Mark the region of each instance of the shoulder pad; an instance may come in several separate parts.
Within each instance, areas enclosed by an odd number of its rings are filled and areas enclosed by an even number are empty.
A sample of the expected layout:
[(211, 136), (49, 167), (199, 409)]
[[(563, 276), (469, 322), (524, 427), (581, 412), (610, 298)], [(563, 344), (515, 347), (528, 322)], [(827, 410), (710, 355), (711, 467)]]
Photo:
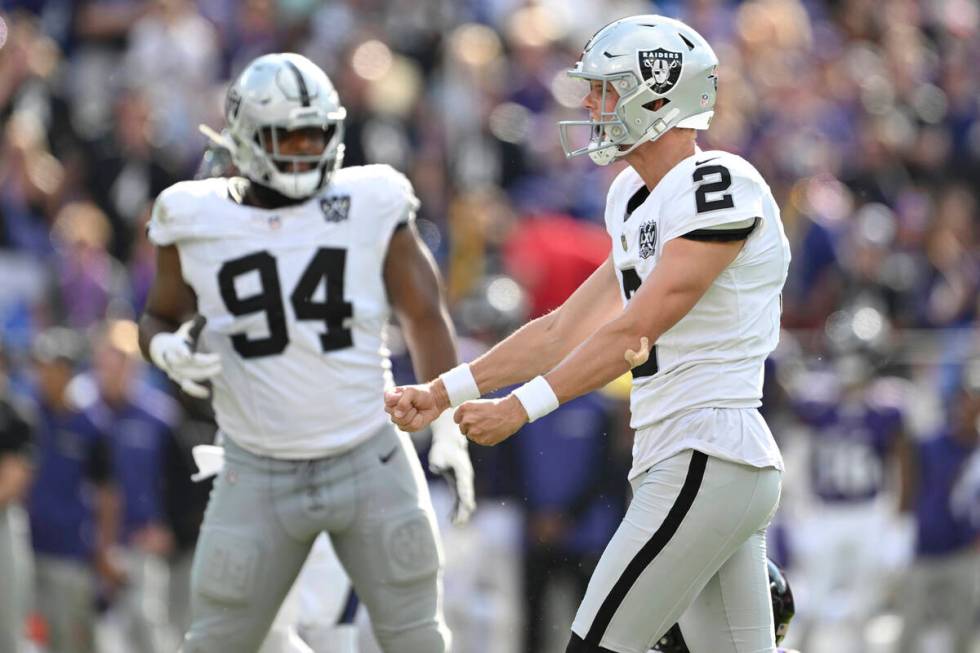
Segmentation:
[(371, 211), (382, 223), (392, 229), (398, 224), (413, 220), (420, 205), (411, 183), (405, 175), (386, 164), (374, 164), (340, 169), (325, 191), (323, 196), (350, 194), (352, 202), (368, 202), (372, 204)]
[(665, 242), (695, 230), (710, 228), (764, 216), (763, 202), (769, 192), (768, 186), (753, 165), (740, 156), (722, 151), (707, 151), (699, 154), (683, 163), (684, 168), (670, 181), (675, 187), (669, 190), (665, 205), (667, 224), (663, 237)]
[(183, 240), (202, 236), (207, 223), (205, 204), (214, 200), (227, 201), (227, 178), (210, 178), (206, 179), (180, 182), (164, 190), (158, 197), (153, 207), (151, 218), (147, 228), (149, 238), (155, 245), (162, 246), (171, 245)]

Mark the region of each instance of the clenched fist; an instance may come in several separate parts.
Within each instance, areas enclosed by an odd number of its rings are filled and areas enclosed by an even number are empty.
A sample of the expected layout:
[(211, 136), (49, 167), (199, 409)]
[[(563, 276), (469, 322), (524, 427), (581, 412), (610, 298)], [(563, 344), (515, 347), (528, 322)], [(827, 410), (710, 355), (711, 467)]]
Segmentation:
[(429, 383), (406, 386), (400, 386), (386, 392), (384, 399), (386, 412), (391, 416), (392, 422), (402, 430), (410, 432), (421, 430), (433, 422), (444, 411), (450, 407), (449, 398), (441, 381), (437, 380)]
[(494, 446), (511, 436), (528, 421), (528, 416), (523, 406), (516, 397), (511, 395), (502, 399), (478, 400), (466, 402), (457, 409), (454, 418), (462, 433), (475, 443), (486, 446)]

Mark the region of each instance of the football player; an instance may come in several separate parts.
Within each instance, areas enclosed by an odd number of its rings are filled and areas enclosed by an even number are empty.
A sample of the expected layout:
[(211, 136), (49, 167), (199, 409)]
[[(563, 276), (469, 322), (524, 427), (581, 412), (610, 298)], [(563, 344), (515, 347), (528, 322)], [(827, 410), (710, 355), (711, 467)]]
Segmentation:
[[(594, 34), (570, 75), (587, 81), (591, 89), (583, 101), (589, 120), (560, 122), (561, 141), (568, 156), (586, 154), (602, 166), (623, 159), (627, 164), (608, 191), (605, 219), (613, 244), (609, 257), (559, 309), (529, 323), (471, 364), (459, 366), (430, 383), (396, 389), (386, 394), (386, 407), (400, 426), (416, 430), (451, 406), (460, 406), (453, 416), (470, 439), (485, 446), (497, 443), (564, 402), (595, 389), (632, 369), (631, 425), (636, 431), (630, 477), (634, 498), (621, 525), (603, 553), (575, 617), (568, 652), (644, 653), (682, 616), (698, 626), (684, 633), (692, 652), (775, 651), (764, 533), (779, 500), (783, 461), (769, 429), (759, 412), (764, 360), (778, 342), (781, 293), (791, 256), (778, 208), (765, 181), (750, 163), (731, 153), (698, 149), (695, 134), (709, 126), (715, 104), (718, 60), (710, 45), (689, 25), (659, 16), (643, 15), (616, 21)], [(504, 399), (475, 401), (482, 393), (528, 380)], [(574, 147), (573, 130), (579, 127), (588, 135), (582, 147)]]
[(893, 377), (877, 377), (866, 353), (850, 352), (838, 356), (831, 367), (801, 373), (788, 390), (795, 414), (807, 430), (809, 485), (812, 499), (804, 506), (796, 528), (789, 531), (789, 540), (796, 567), (799, 595), (808, 608), (806, 617), (799, 625), (801, 649), (819, 648), (825, 640), (853, 643), (863, 642), (866, 623), (885, 605), (890, 569), (904, 569), (912, 553), (911, 524), (899, 519), (898, 504), (911, 502), (902, 462), (909, 455), (904, 423), (909, 394), (908, 383)]
[[(204, 521), (192, 572), (191, 625), (182, 645), (185, 653), (257, 650), (318, 535), (325, 531), (370, 615), (376, 637), (385, 653), (428, 653), (448, 651), (450, 637), (441, 611), (441, 550), (423, 473), (409, 438), (392, 427), (380, 405), (384, 388), (393, 386), (384, 331), (392, 311), (401, 323), (420, 378), (431, 378), (457, 363), (456, 348), (436, 269), (413, 224), (418, 202), (407, 179), (386, 165), (341, 168), (345, 111), (326, 73), (304, 57), (289, 53), (262, 56), (249, 64), (228, 89), (222, 138), (242, 176), (180, 182), (160, 194), (147, 231), (158, 249), (157, 270), (140, 326), (142, 352), (189, 394), (205, 397), (210, 380), (218, 426), (224, 437), (224, 461)], [(450, 423), (437, 427), (431, 464), (443, 463), (456, 479), (459, 520), (472, 510), (472, 471), (462, 436)]]

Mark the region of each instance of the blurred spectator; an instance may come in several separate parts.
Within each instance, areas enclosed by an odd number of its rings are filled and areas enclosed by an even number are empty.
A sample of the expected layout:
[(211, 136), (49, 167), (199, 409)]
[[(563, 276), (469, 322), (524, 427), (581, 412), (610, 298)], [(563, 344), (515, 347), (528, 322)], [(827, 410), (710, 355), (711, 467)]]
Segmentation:
[(47, 149), (42, 128), (35, 116), (27, 113), (14, 114), (4, 128), (4, 137), (0, 149), (0, 216), (3, 231), (0, 240), (5, 247), (21, 249), (35, 256), (47, 256), (51, 250), (49, 237), (50, 225), (49, 218), (53, 213), (62, 190), (63, 166)]
[(950, 645), (945, 649), (954, 653), (969, 653), (976, 630), (976, 618), (980, 600), (978, 585), (980, 581), (980, 531), (967, 515), (957, 514), (953, 508), (953, 490), (966, 468), (966, 463), (977, 447), (980, 428), (980, 375), (975, 361), (967, 370), (960, 387), (951, 402), (948, 420), (938, 433), (919, 444), (914, 466), (915, 481), (914, 508), (917, 525), (916, 558), (909, 572), (903, 596), (904, 629), (900, 649), (901, 653), (917, 653), (921, 637), (931, 627), (940, 624), (948, 630)]
[[(912, 433), (931, 432), (932, 411), (942, 414), (958, 386), (958, 367), (976, 348), (980, 286), (980, 75), (980, 10), (974, 0), (874, 3), (863, 0), (663, 0), (599, 0), (569, 3), (558, 0), (344, 0), (326, 3), (295, 0), (14, 0), (2, 3), (7, 39), (0, 38), (0, 270), (0, 329), (16, 354), (26, 349), (39, 325), (60, 324), (78, 330), (141, 308), (155, 259), (141, 232), (147, 208), (162, 188), (191, 174), (202, 140), (195, 130), (199, 120), (220, 128), (214, 116), (228, 78), (256, 55), (285, 49), (305, 52), (329, 71), (348, 110), (347, 162), (396, 162), (411, 178), (422, 201), (419, 228), (448, 270), (449, 293), (462, 335), (496, 343), (504, 313), (548, 311), (608, 254), (610, 244), (599, 226), (605, 189), (620, 167), (597, 168), (587, 160), (565, 160), (558, 146), (555, 120), (581, 116), (582, 90), (562, 74), (602, 22), (653, 10), (688, 20), (707, 37), (720, 57), (719, 103), (711, 129), (698, 135), (702, 149), (720, 147), (743, 155), (762, 171), (779, 203), (795, 257), (785, 295), (784, 324), (801, 343), (786, 368), (826, 353), (825, 337), (845, 324), (859, 325), (871, 345), (896, 344), (897, 371), (918, 384), (903, 406), (903, 421)], [(181, 583), (208, 488), (188, 485), (190, 443), (211, 440), (213, 428), (204, 417), (176, 430), (181, 446), (166, 457), (171, 528), (177, 540), (173, 610), (187, 606)], [(514, 496), (512, 453), (505, 448), (474, 452), (482, 496)], [(873, 445), (839, 469), (820, 469), (822, 477), (837, 477), (847, 468), (866, 481), (891, 464)], [(837, 439), (811, 423), (798, 440), (818, 447)], [(787, 534), (800, 532), (798, 515), (783, 513)], [(809, 542), (815, 548), (832, 546), (822, 531)], [(794, 420), (786, 417), (785, 441), (792, 441)], [(823, 594), (815, 602), (833, 605), (836, 594)], [(803, 492), (821, 508), (834, 503)], [(474, 616), (468, 634), (484, 627)], [(894, 498), (883, 485), (876, 498)], [(469, 614), (488, 608), (478, 599)]]
[(104, 428), (109, 441), (116, 482), (123, 496), (123, 506), (119, 541), (122, 547), (127, 582), (116, 599), (128, 648), (135, 653), (156, 653), (167, 650), (171, 634), (169, 628), (169, 571), (167, 557), (173, 552), (173, 537), (167, 523), (165, 482), (166, 458), (173, 444), (170, 426), (175, 416), (176, 406), (170, 398), (159, 391), (140, 383), (140, 374), (144, 369), (138, 346), (136, 324), (130, 321), (114, 321), (106, 324), (97, 340), (94, 355), (94, 374), (106, 419)]
[(95, 143), (89, 155), (92, 161), (86, 176), (87, 187), (96, 204), (103, 210), (111, 225), (111, 253), (125, 259), (129, 255), (140, 217), (145, 208), (159, 193), (179, 179), (173, 167), (166, 163), (162, 152), (153, 142), (155, 134), (151, 96), (135, 91), (129, 91), (119, 96), (114, 105), (115, 117), (113, 132)]
[(104, 214), (93, 204), (85, 202), (68, 204), (60, 211), (53, 227), (53, 234), (57, 255), (53, 263), (55, 274), (52, 303), (57, 322), (78, 329), (88, 328), (109, 316), (125, 316), (130, 307), (128, 281), (125, 268), (107, 252), (111, 236), (109, 224)]
[(6, 375), (6, 362), (0, 359), (0, 578), (4, 578), (4, 589), (0, 594), (0, 653), (16, 653), (21, 650), (21, 635), (23, 631), (26, 581), (24, 577), (25, 565), (18, 554), (22, 547), (13, 521), (18, 515), (14, 514), (18, 503), (29, 486), (32, 472), (32, 429), (10, 400)]
[(72, 3), (73, 15), (73, 28), (70, 41), (69, 73), (65, 81), (72, 106), (72, 123), (83, 141), (89, 141), (98, 138), (108, 130), (111, 120), (113, 99), (125, 80), (120, 67), (129, 41), (129, 33), (138, 20), (153, 9), (159, 0), (79, 0)]
[[(617, 444), (620, 437), (610, 401), (595, 393), (570, 401), (552, 413), (523, 427), (513, 444), (521, 475), (521, 494), (526, 502), (526, 545), (524, 574), (527, 627), (523, 651), (545, 651), (549, 592), (562, 578), (571, 579), (576, 596), (583, 594), (596, 563), (623, 516), (626, 505), (626, 486), (622, 481), (629, 469), (629, 458)], [(566, 626), (556, 626), (563, 639)]]
[(104, 416), (77, 408), (67, 390), (82, 352), (79, 336), (66, 329), (56, 328), (40, 333), (32, 350), (38, 385), (37, 408), (37, 459), (35, 477), (27, 501), (35, 560), (37, 608), (46, 622), (50, 649), (63, 653), (90, 653), (94, 649), (95, 603), (100, 579), (111, 592), (122, 584), (123, 576), (111, 553), (116, 540), (119, 517), (119, 498), (112, 484), (110, 444), (104, 429)]
[[(209, 122), (211, 103), (220, 106), (211, 90), (216, 81), (220, 64), (216, 33), (213, 25), (201, 16), (192, 0), (157, 0), (152, 10), (137, 21), (130, 32), (128, 50), (122, 63), (130, 88), (139, 89), (146, 97), (146, 104), (153, 108), (155, 141), (179, 159), (192, 159), (198, 156), (203, 141), (197, 131), (198, 123)], [(122, 154), (131, 159), (145, 158), (145, 152), (132, 151), (134, 136), (126, 133), (123, 128)], [(144, 139), (150, 135), (147, 125), (141, 125)], [(151, 188), (152, 198), (163, 188)], [(130, 221), (134, 212), (129, 212)]]

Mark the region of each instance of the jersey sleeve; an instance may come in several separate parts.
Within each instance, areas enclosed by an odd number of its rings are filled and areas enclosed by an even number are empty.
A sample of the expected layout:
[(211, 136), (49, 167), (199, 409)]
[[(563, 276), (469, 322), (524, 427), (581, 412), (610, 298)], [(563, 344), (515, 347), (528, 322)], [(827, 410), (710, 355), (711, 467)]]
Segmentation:
[(147, 226), (147, 234), (150, 241), (157, 246), (165, 246), (172, 245), (186, 237), (190, 231), (190, 227), (186, 212), (182, 210), (182, 194), (179, 185), (164, 190), (158, 197), (153, 206), (150, 220)]
[(415, 195), (415, 190), (407, 177), (388, 165), (364, 166), (361, 188), (357, 194), (363, 194), (374, 202), (373, 212), (383, 233), (392, 233), (395, 228), (413, 221), (420, 205), (419, 199)]
[(392, 236), (399, 228), (414, 222), (420, 203), (408, 178), (388, 165), (368, 165), (357, 171), (356, 186), (352, 188), (354, 203), (361, 203), (366, 209), (358, 214), (366, 221), (363, 228), (357, 230), (359, 241), (366, 246), (379, 247), (381, 252), (386, 252)]
[(729, 155), (718, 157), (695, 166), (687, 185), (674, 201), (671, 214), (663, 235), (663, 242), (690, 234), (704, 234), (710, 236), (730, 230), (748, 236), (756, 222), (764, 218), (764, 201), (769, 191), (761, 177), (749, 163), (738, 157)]
[(384, 166), (387, 170), (385, 171), (386, 187), (383, 215), (388, 218), (391, 230), (407, 224), (414, 221), (418, 210), (420, 206), (420, 202), (409, 179), (403, 174), (388, 166)]
[(147, 226), (147, 233), (150, 240), (154, 245), (161, 246), (173, 245), (181, 241), (201, 236), (207, 227), (206, 221), (199, 218), (196, 208), (203, 197), (216, 191), (214, 184), (226, 184), (225, 179), (207, 179), (209, 180), (181, 182), (166, 189), (158, 197), (153, 206), (150, 220)]

